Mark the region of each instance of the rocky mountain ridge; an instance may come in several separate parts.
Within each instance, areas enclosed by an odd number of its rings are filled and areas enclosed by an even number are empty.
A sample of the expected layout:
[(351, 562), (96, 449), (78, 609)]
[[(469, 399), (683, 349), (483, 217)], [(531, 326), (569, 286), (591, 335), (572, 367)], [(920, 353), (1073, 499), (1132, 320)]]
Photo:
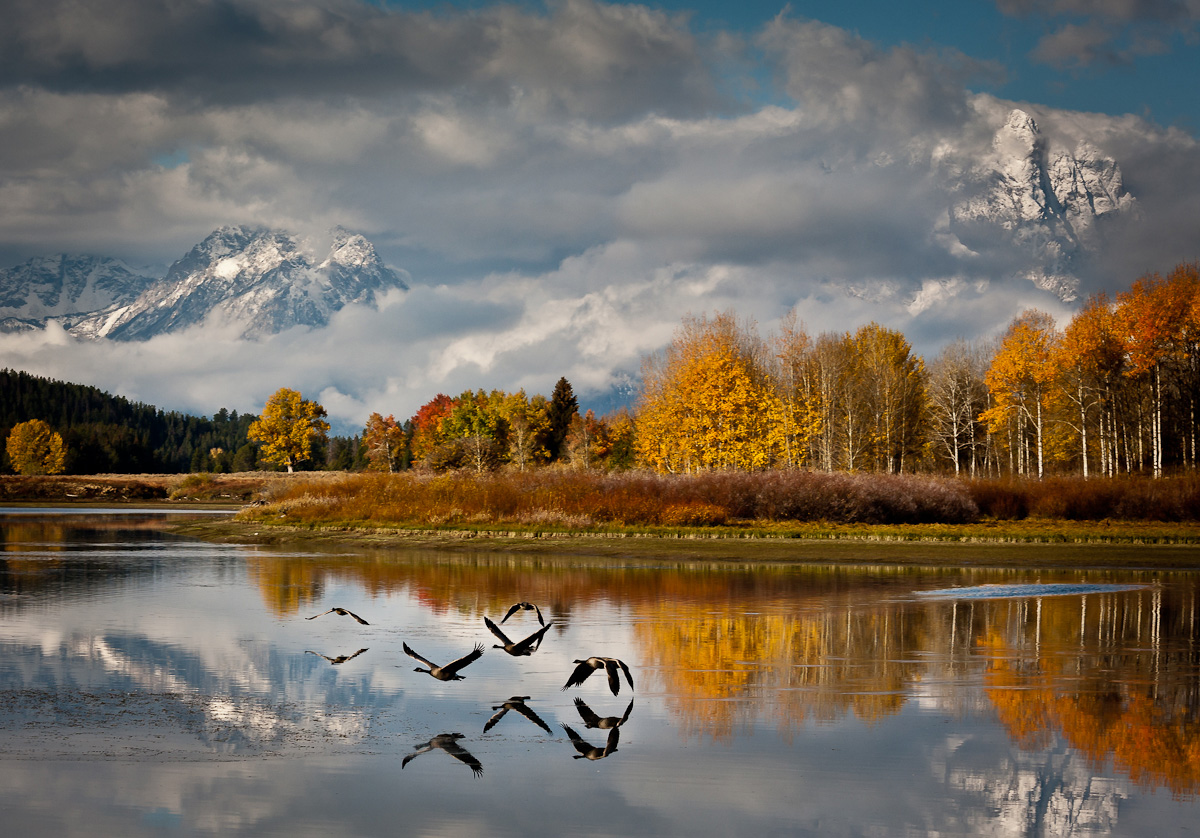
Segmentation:
[[(373, 244), (364, 237), (340, 228), (333, 231), (329, 250), (321, 257), (304, 241), (289, 233), (258, 227), (234, 226), (219, 228), (172, 265), (161, 279), (121, 271), (121, 263), (99, 257), (53, 257), (48, 260), (34, 260), (0, 273), (0, 330), (40, 329), (53, 319), (78, 338), (139, 341), (206, 322), (230, 325), (244, 337), (257, 338), (296, 326), (322, 327), (334, 313), (350, 303), (374, 306), (378, 295), (390, 290), (408, 288), (398, 272), (384, 265)], [(49, 272), (37, 266), (55, 261), (97, 265), (84, 284), (73, 274)]]
[(118, 259), (96, 256), (73, 256), (62, 254), (57, 256), (37, 257), (17, 266), (0, 272), (0, 331), (12, 332), (40, 328), (47, 320), (100, 310), (134, 299), (155, 281), (149, 270), (136, 270)]
[(1079, 259), (1102, 242), (1107, 219), (1136, 210), (1136, 200), (1124, 190), (1122, 171), (1113, 159), (1103, 156), (1091, 143), (1081, 142), (1074, 150), (1052, 149), (1033, 118), (1027, 113), (1015, 108), (994, 135), (991, 153), (964, 176), (949, 212), (951, 229), (965, 246), (974, 251), (1010, 250), (1015, 271), (1066, 301), (1073, 300), (1078, 283), (1074, 270)]

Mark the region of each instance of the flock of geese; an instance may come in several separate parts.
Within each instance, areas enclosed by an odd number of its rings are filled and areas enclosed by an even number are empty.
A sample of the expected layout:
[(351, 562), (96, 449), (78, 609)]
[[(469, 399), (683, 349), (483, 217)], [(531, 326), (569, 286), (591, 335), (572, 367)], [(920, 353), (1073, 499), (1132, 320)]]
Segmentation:
[[(593, 746), (565, 723), (561, 724), (576, 752), (574, 759), (599, 760), (616, 752), (619, 739), (619, 728), (629, 719), (634, 703), (632, 698), (621, 716), (600, 717), (582, 699), (577, 697), (573, 702), (586, 728), (609, 731), (604, 746)], [(501, 620), (501, 625), (518, 612), (532, 611), (541, 627), (520, 641), (513, 642), (490, 617), (484, 616), (484, 624), (500, 643), (492, 646), (514, 656), (528, 656), (537, 651), (553, 622), (546, 622), (538, 605), (527, 602), (519, 602), (512, 605)], [(634, 689), (633, 677), (626, 663), (614, 657), (592, 656), (574, 660), (575, 666), (562, 690), (582, 685), (593, 673), (602, 670), (606, 673), (608, 686), (614, 696), (620, 693), (622, 673), (630, 689)], [(442, 681), (464, 680), (460, 672), (484, 655), (484, 645), (478, 642), (471, 651), (457, 659), (442, 665), (433, 662), (402, 642), (403, 652), (426, 666), (414, 669)], [(439, 749), (468, 765), (476, 777), (483, 773), (482, 763), (458, 742), (466, 736), (458, 732), (440, 734), (417, 746), (417, 750), (402, 759), (402, 768), (419, 755)], [(525, 703), (531, 696), (514, 696), (491, 708), (495, 712), (484, 725), (483, 732), (488, 732), (510, 711), (517, 713), (548, 733), (553, 733), (552, 728)], [(351, 618), (362, 625), (371, 625), (368, 621), (345, 608), (334, 607), (305, 619), (312, 620), (330, 613)], [(334, 665), (340, 665), (367, 651), (365, 647), (351, 654), (331, 657), (307, 649), (306, 654), (318, 655)]]

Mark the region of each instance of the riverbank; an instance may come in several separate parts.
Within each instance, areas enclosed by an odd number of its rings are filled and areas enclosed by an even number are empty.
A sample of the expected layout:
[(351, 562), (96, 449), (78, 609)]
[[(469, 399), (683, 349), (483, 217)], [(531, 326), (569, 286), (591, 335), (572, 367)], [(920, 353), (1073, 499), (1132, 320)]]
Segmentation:
[(327, 549), (377, 553), (398, 550), (421, 550), (465, 556), (502, 555), (535, 560), (591, 560), (679, 564), (692, 562), (866, 564), (917, 566), (1079, 568), (1200, 569), (1200, 530), (1193, 526), (1164, 528), (1137, 523), (1108, 522), (1103, 533), (1084, 532), (1071, 522), (1039, 522), (1022, 533), (991, 523), (963, 526), (952, 532), (924, 528), (812, 526), (789, 534), (749, 528), (737, 535), (708, 533), (700, 531), (655, 534), (640, 532), (578, 532), (410, 529), (385, 527), (307, 526), (230, 519), (184, 523), (175, 527), (177, 533), (206, 540), (293, 547), (318, 544)]
[(351, 549), (422, 549), (468, 553), (480, 552), (654, 560), (801, 561), (935, 563), (1070, 566), (1079, 565), (1200, 568), (1200, 521), (1079, 520), (1037, 517), (1014, 519), (989, 518), (957, 524), (882, 524), (749, 520), (714, 525), (632, 526), (613, 523), (572, 526), (567, 522), (448, 521), (439, 525), (380, 523), (366, 519), (330, 521), (296, 520), (314, 504), (272, 501), (299, 489), (308, 498), (315, 486), (343, 486), (347, 475), (329, 472), (294, 474), (258, 472), (231, 474), (0, 477), (0, 502), (40, 504), (112, 503), (225, 506), (242, 512), (234, 518), (178, 524), (180, 533), (209, 540), (270, 544), (292, 544), (318, 541)]
[[(286, 486), (289, 480), (300, 479), (303, 475), (261, 471), (226, 474), (108, 474), (86, 475), (0, 475), (0, 502), (11, 503), (136, 503), (140, 502), (242, 504), (258, 500), (269, 494), (273, 486)], [(304, 473), (303, 480), (342, 477), (338, 473)]]

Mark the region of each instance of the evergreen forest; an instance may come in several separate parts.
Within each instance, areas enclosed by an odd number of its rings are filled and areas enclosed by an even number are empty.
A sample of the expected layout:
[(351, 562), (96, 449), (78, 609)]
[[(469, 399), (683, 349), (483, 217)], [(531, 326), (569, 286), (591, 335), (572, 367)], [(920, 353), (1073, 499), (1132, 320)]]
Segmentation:
[[(168, 411), (104, 392), (95, 387), (54, 380), (4, 368), (0, 373), (0, 437), (7, 438), (14, 425), (33, 419), (43, 420), (61, 434), (67, 449), (67, 474), (119, 473), (184, 473), (194, 471), (248, 471), (257, 468), (256, 448), (247, 441), (247, 431), (256, 416), (222, 409), (209, 418)], [(13, 472), (6, 453), (0, 448), (0, 472)]]

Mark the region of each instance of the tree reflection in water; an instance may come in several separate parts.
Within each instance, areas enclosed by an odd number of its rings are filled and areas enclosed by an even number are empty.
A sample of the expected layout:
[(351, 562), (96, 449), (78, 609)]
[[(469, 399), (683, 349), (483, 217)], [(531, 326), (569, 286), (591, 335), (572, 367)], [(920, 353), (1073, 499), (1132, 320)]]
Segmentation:
[[(864, 574), (852, 568), (805, 567), (612, 567), (501, 558), (396, 562), (384, 554), (344, 558), (252, 558), (252, 573), (267, 603), (280, 614), (291, 614), (316, 600), (333, 581), (353, 581), (378, 594), (406, 591), (437, 614), (454, 613), (476, 619), (527, 598), (546, 603), (555, 620), (569, 625), (573, 612), (602, 603), (629, 608), (642, 669), (652, 671), (686, 735), (727, 740), (767, 719), (787, 738), (809, 722), (833, 721), (850, 714), (869, 723), (897, 713), (918, 694), (953, 714), (979, 698), (956, 686), (983, 670), (984, 695), (1019, 746), (1038, 749), (1059, 735), (1096, 765), (1110, 764), (1139, 784), (1188, 794), (1200, 791), (1200, 648), (1196, 642), (1197, 609), (1195, 585), (1062, 596), (949, 601), (911, 596), (916, 586), (938, 587), (938, 573), (901, 568)], [(955, 570), (955, 581), (994, 583), (1025, 578), (1016, 572)], [(1060, 580), (1075, 583), (1119, 581), (1117, 572), (1061, 573)]]

